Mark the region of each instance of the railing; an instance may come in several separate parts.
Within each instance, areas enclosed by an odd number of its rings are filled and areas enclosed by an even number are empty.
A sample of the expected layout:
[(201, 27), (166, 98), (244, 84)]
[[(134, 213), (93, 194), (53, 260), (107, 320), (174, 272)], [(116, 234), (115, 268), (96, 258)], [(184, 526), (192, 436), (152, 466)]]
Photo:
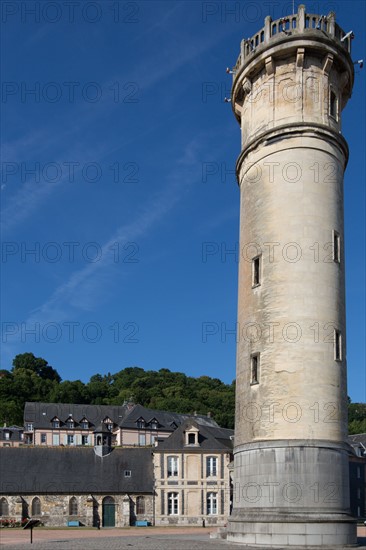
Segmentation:
[(241, 47), (241, 51), (233, 70), (235, 79), (235, 74), (253, 53), (259, 50), (273, 38), (282, 34), (289, 36), (296, 34), (305, 33), (309, 30), (327, 34), (330, 37), (339, 41), (343, 48), (350, 53), (352, 36), (349, 34), (345, 39), (346, 34), (335, 21), (335, 15), (332, 11), (328, 16), (323, 15), (311, 14), (305, 13), (304, 6), (300, 5), (297, 14), (290, 15), (273, 21), (269, 15), (265, 19), (265, 26), (250, 38), (242, 40)]

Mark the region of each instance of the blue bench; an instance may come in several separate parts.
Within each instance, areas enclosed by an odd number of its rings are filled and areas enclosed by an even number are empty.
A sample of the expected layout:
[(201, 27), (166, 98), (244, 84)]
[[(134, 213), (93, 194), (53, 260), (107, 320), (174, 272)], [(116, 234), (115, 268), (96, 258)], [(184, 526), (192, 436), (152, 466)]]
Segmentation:
[(144, 520), (139, 520), (135, 522), (135, 526), (140, 527), (147, 527), (149, 524), (149, 522)]
[(71, 520), (73, 521), (68, 521), (67, 524), (68, 527), (78, 527), (80, 526), (80, 522), (77, 520)]

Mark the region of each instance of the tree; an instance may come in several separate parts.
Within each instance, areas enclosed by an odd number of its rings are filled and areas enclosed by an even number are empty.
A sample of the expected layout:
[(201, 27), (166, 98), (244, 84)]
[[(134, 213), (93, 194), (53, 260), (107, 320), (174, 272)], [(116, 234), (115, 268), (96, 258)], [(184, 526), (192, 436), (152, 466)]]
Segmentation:
[(44, 380), (48, 380), (55, 381), (59, 383), (61, 382), (61, 378), (57, 371), (53, 367), (49, 365), (47, 361), (42, 358), (35, 357), (33, 353), (23, 353), (16, 356), (13, 361), (13, 365), (12, 372), (14, 373), (20, 369), (24, 369), (32, 371), (38, 376)]

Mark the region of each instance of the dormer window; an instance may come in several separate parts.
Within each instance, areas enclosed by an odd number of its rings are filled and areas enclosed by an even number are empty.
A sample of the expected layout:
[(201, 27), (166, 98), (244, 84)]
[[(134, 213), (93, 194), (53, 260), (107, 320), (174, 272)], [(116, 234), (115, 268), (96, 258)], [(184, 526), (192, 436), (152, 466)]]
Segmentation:
[(143, 418), (139, 418), (137, 421), (137, 428), (141, 429), (144, 428), (145, 428), (145, 420)]
[(80, 427), (83, 429), (89, 429), (89, 422), (85, 417), (81, 420), (80, 425)]
[(113, 421), (108, 417), (106, 417), (103, 421), (106, 427), (109, 431), (112, 431), (113, 429)]
[(150, 425), (153, 430), (157, 430), (158, 428), (158, 422), (155, 418), (150, 421)]
[(199, 433), (197, 428), (191, 427), (185, 433), (185, 445), (195, 446), (199, 446), (198, 437)]
[(73, 419), (71, 418), (73, 417), (69, 417), (66, 422), (66, 427), (69, 429), (74, 429), (75, 425), (75, 423)]
[(52, 428), (60, 428), (60, 420), (56, 417), (54, 418), (53, 418), (51, 422), (52, 422)]

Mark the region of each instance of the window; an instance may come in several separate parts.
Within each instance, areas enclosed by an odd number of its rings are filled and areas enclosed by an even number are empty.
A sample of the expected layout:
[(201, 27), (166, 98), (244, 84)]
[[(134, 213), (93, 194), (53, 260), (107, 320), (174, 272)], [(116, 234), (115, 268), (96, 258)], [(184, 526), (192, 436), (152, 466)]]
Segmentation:
[(333, 261), (339, 263), (340, 263), (340, 236), (338, 232), (334, 231), (333, 232)]
[(158, 428), (158, 423), (156, 419), (153, 419), (151, 422), (151, 427), (153, 430), (157, 430)]
[(35, 497), (32, 502), (31, 509), (32, 516), (37, 516), (41, 515), (41, 503), (39, 498), (37, 497)]
[(137, 428), (141, 429), (145, 427), (145, 423), (144, 419), (141, 418), (137, 420)]
[(146, 435), (144, 434), (139, 434), (139, 445), (141, 446), (145, 446), (146, 444)]
[(69, 435), (71, 434), (67, 435), (67, 445), (73, 445), (74, 443), (74, 435)]
[(192, 445), (196, 444), (196, 434), (194, 433), (189, 433), (188, 436), (188, 444), (194, 444)]
[(71, 497), (69, 503), (69, 515), (77, 515), (78, 513), (78, 505), (76, 497)]
[(168, 477), (177, 477), (178, 475), (178, 457), (174, 456), (168, 456), (167, 461), (167, 473)]
[(252, 259), (252, 287), (260, 286), (261, 282), (261, 276), (260, 272), (261, 268), (261, 256), (258, 256)]
[(52, 444), (55, 445), (59, 445), (60, 443), (60, 438), (59, 434), (53, 434), (52, 437)]
[(172, 493), (168, 493), (168, 515), (178, 515), (179, 511), (178, 501), (179, 497), (178, 493), (174, 492)]
[(82, 429), (88, 429), (89, 427), (89, 423), (85, 418), (81, 421), (80, 425)]
[(10, 438), (10, 433), (8, 431), (4, 431), (4, 438), (5, 440), (9, 440)]
[(124, 472), (124, 476), (127, 477), (131, 477), (131, 470), (125, 470)]
[(334, 332), (334, 358), (337, 362), (342, 360), (342, 338), (341, 333), (340, 331), (335, 329)]
[(210, 493), (207, 493), (207, 515), (216, 515), (217, 513), (217, 493), (212, 492), (208, 492)]
[(8, 516), (9, 514), (8, 500), (4, 497), (0, 499), (0, 516)]
[(75, 426), (74, 422), (72, 418), (70, 418), (66, 421), (66, 425), (68, 429), (74, 429), (74, 425)]
[(330, 97), (329, 110), (330, 116), (331, 116), (336, 119), (338, 119), (338, 102), (337, 97), (334, 91), (332, 90), (330, 90)]
[(81, 438), (82, 445), (88, 445), (89, 443), (89, 436), (87, 435), (82, 435), (82, 440)]
[(113, 427), (113, 423), (107, 422), (105, 424), (108, 430), (111, 431), (112, 431)]
[(52, 424), (52, 428), (60, 428), (60, 422), (58, 418), (56, 417), (54, 417), (51, 422)]
[(31, 432), (33, 431), (33, 423), (26, 423), (26, 431)]
[(360, 479), (361, 475), (361, 471), (360, 466), (357, 466), (357, 478)]
[(261, 354), (257, 353), (251, 356), (251, 382), (249, 382), (253, 385), (259, 383), (259, 373), (260, 359), (260, 355)]
[(207, 477), (214, 476), (218, 475), (217, 474), (217, 458), (212, 456), (206, 458), (206, 467)]
[(137, 496), (136, 501), (136, 514), (139, 515), (145, 514), (145, 501), (144, 496)]
[(41, 433), (41, 444), (46, 444), (47, 442), (47, 434), (45, 433)]

